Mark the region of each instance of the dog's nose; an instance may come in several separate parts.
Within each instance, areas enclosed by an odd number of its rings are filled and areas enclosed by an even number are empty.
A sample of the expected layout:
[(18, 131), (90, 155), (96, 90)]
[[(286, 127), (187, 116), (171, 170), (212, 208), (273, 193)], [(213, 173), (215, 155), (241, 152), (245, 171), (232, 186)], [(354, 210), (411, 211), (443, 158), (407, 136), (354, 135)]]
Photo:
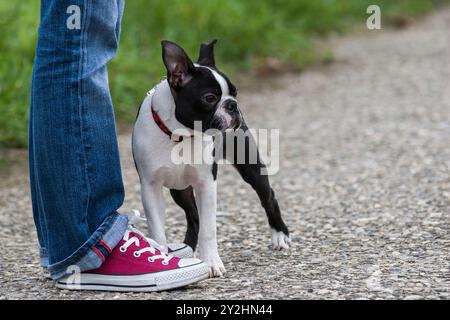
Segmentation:
[(224, 107), (227, 110), (233, 112), (231, 111), (236, 111), (238, 106), (237, 102), (234, 100), (229, 100), (225, 102)]

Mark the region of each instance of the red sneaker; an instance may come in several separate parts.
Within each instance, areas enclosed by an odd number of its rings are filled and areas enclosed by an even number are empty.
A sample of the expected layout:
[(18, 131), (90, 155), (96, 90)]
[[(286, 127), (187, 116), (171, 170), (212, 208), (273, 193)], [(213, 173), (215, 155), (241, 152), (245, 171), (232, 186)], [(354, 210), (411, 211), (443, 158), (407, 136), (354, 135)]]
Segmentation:
[(112, 251), (100, 268), (77, 274), (66, 276), (56, 282), (57, 287), (64, 289), (83, 290), (121, 291), (138, 292), (145, 292), (166, 290), (188, 285), (199, 281), (208, 278), (208, 266), (200, 260), (192, 258), (182, 259), (168, 255), (158, 250), (159, 246), (156, 242), (142, 235), (137, 229), (130, 225), (123, 238)]

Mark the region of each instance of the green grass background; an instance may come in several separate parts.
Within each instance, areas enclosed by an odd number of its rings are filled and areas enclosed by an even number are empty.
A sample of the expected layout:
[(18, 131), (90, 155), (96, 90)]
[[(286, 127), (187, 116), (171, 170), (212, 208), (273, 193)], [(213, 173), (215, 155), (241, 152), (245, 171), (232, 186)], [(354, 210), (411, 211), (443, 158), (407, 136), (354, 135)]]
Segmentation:
[[(220, 40), (216, 52), (217, 60), (222, 69), (231, 73), (237, 69), (249, 70), (256, 67), (266, 58), (275, 58), (284, 63), (301, 67), (330, 57), (329, 53), (318, 50), (314, 45), (314, 40), (331, 32), (342, 32), (356, 24), (364, 24), (367, 18), (366, 9), (370, 4), (377, 4), (381, 7), (383, 19), (395, 17), (409, 17), (428, 12), (445, 0), (259, 0), (127, 0), (123, 22), (120, 48), (117, 56), (110, 65), (110, 85), (117, 117), (120, 121), (129, 122), (135, 117), (136, 108), (144, 94), (165, 73), (161, 62), (160, 39), (170, 39), (183, 45), (193, 58), (197, 58), (199, 43), (216, 38)], [(0, 147), (25, 147), (27, 143), (27, 118), (31, 75), (39, 16), (39, 0), (6, 0), (0, 2)]]

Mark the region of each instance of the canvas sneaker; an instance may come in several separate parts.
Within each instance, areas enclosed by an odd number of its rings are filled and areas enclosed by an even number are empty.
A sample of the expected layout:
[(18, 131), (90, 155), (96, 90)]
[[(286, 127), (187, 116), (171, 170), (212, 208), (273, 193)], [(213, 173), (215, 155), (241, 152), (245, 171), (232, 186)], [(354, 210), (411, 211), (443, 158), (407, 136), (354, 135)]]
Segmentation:
[[(137, 229), (130, 224), (123, 238), (110, 253), (100, 268), (66, 276), (56, 282), (57, 287), (64, 289), (83, 290), (121, 291), (136, 292), (146, 292), (172, 289), (195, 283), (208, 277), (208, 266), (200, 260), (192, 258), (185, 258), (181, 259), (167, 254), (159, 250), (160, 246), (154, 241), (146, 237)], [(185, 249), (180, 246), (173, 249)]]
[[(168, 254), (178, 258), (193, 258), (194, 256), (194, 252), (192, 248), (190, 246), (183, 243), (170, 243), (172, 244), (168, 244)], [(47, 267), (43, 267), (42, 270), (43, 276), (47, 279), (52, 280), (52, 279)]]

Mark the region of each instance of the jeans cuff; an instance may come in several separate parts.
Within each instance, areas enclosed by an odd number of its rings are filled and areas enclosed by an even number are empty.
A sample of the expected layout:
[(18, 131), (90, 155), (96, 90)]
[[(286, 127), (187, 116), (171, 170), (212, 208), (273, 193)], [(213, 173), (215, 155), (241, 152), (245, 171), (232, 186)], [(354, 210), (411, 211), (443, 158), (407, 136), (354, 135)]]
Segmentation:
[(47, 267), (53, 280), (57, 280), (68, 274), (73, 274), (74, 271), (79, 272), (96, 269), (100, 267), (103, 262), (102, 258), (98, 254), (93, 251), (93, 249), (99, 242), (101, 240), (105, 243), (112, 249), (117, 245), (122, 238), (128, 226), (128, 217), (115, 213), (106, 219), (85, 243), (70, 256), (63, 260)]
[(49, 266), (49, 257), (47, 249), (43, 247), (41, 247), (39, 251), (40, 255), (40, 263), (41, 267), (46, 268)]

